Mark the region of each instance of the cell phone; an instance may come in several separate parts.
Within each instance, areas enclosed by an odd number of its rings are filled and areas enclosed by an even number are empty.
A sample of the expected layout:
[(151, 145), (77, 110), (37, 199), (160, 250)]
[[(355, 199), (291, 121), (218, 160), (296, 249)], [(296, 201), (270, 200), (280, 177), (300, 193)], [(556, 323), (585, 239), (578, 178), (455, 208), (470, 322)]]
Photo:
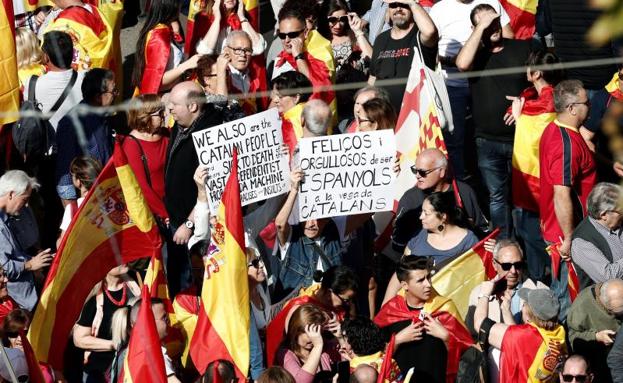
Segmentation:
[(349, 383), (350, 379), (350, 366), (348, 361), (337, 362), (338, 382), (339, 383)]

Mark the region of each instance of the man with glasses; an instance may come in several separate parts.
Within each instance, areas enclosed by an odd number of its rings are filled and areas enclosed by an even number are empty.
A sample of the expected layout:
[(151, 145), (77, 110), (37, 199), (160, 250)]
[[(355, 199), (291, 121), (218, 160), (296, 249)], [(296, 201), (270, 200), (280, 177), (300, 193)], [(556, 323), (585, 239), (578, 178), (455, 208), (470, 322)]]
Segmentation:
[(375, 85), (375, 80), (394, 79), (404, 80), (398, 84), (383, 87), (388, 91), (392, 104), (396, 110), (400, 110), (405, 89), (412, 62), (416, 54), (415, 50), (420, 49), (426, 65), (433, 69), (436, 63), (438, 35), (437, 30), (432, 20), (417, 0), (384, 0), (388, 5), (390, 18), (392, 25), (391, 29), (379, 34), (374, 43), (370, 67), (370, 76), (368, 81), (370, 85)]
[[(557, 118), (546, 127), (541, 137), (539, 151), (540, 175), (540, 215), (543, 238), (548, 244), (557, 244), (558, 250), (562, 259), (558, 277), (552, 277), (551, 289), (558, 294), (561, 306), (559, 319), (563, 320), (570, 303), (567, 288), (567, 265), (566, 261), (570, 259), (573, 230), (585, 215), (587, 198), (596, 182), (596, 165), (591, 151), (580, 133), (579, 129), (587, 118), (590, 106), (586, 91), (579, 80), (566, 80), (558, 84), (554, 90), (554, 101)], [(559, 262), (554, 258), (552, 262)]]
[(567, 320), (569, 342), (574, 352), (587, 356), (595, 374), (595, 382), (606, 382), (611, 381), (610, 372), (606, 362), (608, 353), (613, 345), (616, 335), (620, 328), (623, 311), (623, 279), (610, 279), (603, 283), (599, 283), (582, 290), (569, 309)]
[(581, 355), (577, 354), (573, 354), (566, 359), (559, 374), (560, 382), (569, 383), (592, 383), (594, 375), (591, 372), (590, 366), (587, 360)]
[[(79, 197), (72, 182), (70, 171), (70, 164), (73, 159), (84, 154), (92, 157), (105, 166), (112, 154), (113, 144), (113, 126), (117, 126), (112, 119), (112, 113), (104, 113), (81, 110), (86, 107), (104, 107), (112, 105), (115, 99), (119, 94), (114, 75), (110, 69), (94, 68), (87, 72), (81, 85), (83, 99), (80, 104), (76, 105), (58, 123), (57, 134), (56, 190), (65, 205)], [(86, 147), (82, 147), (78, 138), (82, 133), (86, 139)]]
[[(415, 186), (407, 191), (401, 198), (398, 205), (397, 214), (392, 235), (392, 247), (401, 256), (409, 240), (418, 234), (421, 229), (421, 222), (419, 218), (423, 201), (429, 195), (434, 192), (455, 191), (448, 169), (448, 162), (446, 157), (439, 149), (431, 148), (422, 151), (417, 157), (414, 166), (410, 169), (416, 176), (417, 182)], [(457, 181), (458, 192), (463, 206), (469, 218), (475, 227), (482, 231), (486, 230), (488, 223), (479, 207), (476, 195), (469, 185), (461, 181)]]
[[(499, 278), (498, 283), (493, 294), (489, 296), (488, 318), (496, 322), (510, 325), (523, 323), (522, 316), (522, 307), (524, 303), (519, 297), (518, 292), (521, 288), (533, 289), (548, 288), (542, 283), (533, 281), (524, 276), (525, 264), (522, 249), (516, 241), (508, 239), (504, 239), (497, 242), (493, 251), (493, 266)], [(480, 285), (472, 290), (469, 299), (469, 306), (465, 321), (466, 325), (474, 337), (478, 335), (474, 327), (474, 313), (481, 294)], [(490, 348), (487, 353), (490, 380), (494, 382), (498, 381), (500, 362), (500, 349)]]

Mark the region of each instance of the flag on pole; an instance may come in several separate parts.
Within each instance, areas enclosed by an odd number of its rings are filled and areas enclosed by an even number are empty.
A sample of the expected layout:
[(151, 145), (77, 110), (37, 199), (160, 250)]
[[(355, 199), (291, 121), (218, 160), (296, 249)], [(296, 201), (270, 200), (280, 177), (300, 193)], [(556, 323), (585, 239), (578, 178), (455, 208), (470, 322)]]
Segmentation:
[(29, 332), (29, 337), (38, 360), (49, 364), (60, 371), (63, 367), (63, 355), (69, 334), (78, 318), (89, 292), (95, 284), (101, 281), (112, 268), (145, 257), (150, 257), (160, 252), (161, 238), (154, 218), (143, 196), (139, 185), (117, 141), (112, 158), (101, 172), (72, 221), (60, 245), (47, 277)]
[(536, 28), (536, 15), (538, 0), (500, 0), (501, 4), (510, 17), (510, 25), (514, 33), (514, 38), (522, 40), (532, 39)]
[(22, 344), (23, 351), (25, 356), (28, 368), (29, 382), (32, 383), (45, 383), (46, 381), (43, 375), (41, 368), (30, 343), (27, 338), (25, 333), (21, 329), (19, 334)]
[[(16, 56), (15, 36), (13, 6), (13, 0), (2, 0), (2, 7), (0, 10), (0, 41), (3, 41), (3, 49), (0, 50), (0, 70), (3, 74), (0, 83), (0, 113), (19, 112), (20, 100), (19, 83)], [(4, 124), (8, 124), (18, 120), (18, 114), (0, 116), (0, 129)]]
[(138, 382), (162, 383), (166, 383), (167, 379), (162, 350), (153, 312), (151, 306), (151, 295), (148, 286), (144, 285), (142, 289), (141, 298), (141, 305), (139, 309), (136, 322), (132, 330), (129, 341), (127, 354), (124, 362), (123, 371), (123, 382), (128, 383)]
[(558, 279), (561, 262), (565, 262), (567, 266), (567, 288), (570, 299), (572, 303), (580, 292), (580, 287), (579, 278), (571, 259), (563, 261), (559, 249), (561, 242), (548, 245), (545, 251), (550, 255), (552, 278)]
[(235, 149), (232, 164), (232, 171), (225, 187), (219, 207), (208, 255), (207, 265), (202, 288), (200, 313), (190, 346), (191, 357), (198, 371), (203, 375), (209, 363), (217, 359), (231, 360), (235, 366), (236, 374), (240, 379), (246, 379), (248, 371), (250, 354), (249, 346), (250, 308), (244, 233), (238, 176), (237, 150)]

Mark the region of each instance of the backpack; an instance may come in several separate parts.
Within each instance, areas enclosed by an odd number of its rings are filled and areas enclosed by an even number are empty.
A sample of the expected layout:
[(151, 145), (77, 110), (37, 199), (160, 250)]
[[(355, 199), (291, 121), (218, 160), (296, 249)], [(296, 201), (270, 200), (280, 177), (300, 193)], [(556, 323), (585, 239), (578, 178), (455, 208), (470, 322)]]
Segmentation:
[(456, 382), (459, 383), (483, 383), (489, 381), (488, 377), (487, 354), (479, 343), (468, 348), (462, 355), (460, 359)]
[[(20, 113), (26, 113), (26, 115), (21, 117), (14, 126), (12, 132), (13, 141), (20, 154), (24, 157), (26, 162), (32, 162), (48, 154), (53, 143), (53, 139), (55, 131), (49, 120), (40, 116), (28, 115), (34, 113), (42, 113), (41, 105), (37, 101), (35, 95), (36, 83), (39, 76), (33, 75), (29, 81), (28, 98), (22, 104), (20, 108)], [(60, 96), (50, 110), (53, 114), (58, 110), (72, 89), (77, 79), (77, 72), (72, 70), (72, 77)]]

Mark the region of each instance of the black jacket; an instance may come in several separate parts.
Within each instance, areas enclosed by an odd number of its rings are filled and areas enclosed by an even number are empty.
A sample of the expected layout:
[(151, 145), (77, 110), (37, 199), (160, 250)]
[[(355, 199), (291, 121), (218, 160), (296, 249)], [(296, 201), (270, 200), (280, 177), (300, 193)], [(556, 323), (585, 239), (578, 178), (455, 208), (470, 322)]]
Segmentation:
[[(165, 168), (165, 206), (170, 217), (171, 225), (176, 228), (185, 222), (196, 202), (197, 194), (197, 189), (193, 179), (194, 173), (199, 164), (197, 156), (192, 139), (192, 133), (204, 130), (223, 123), (222, 114), (217, 112), (212, 104), (207, 104), (204, 111), (185, 132), (180, 132), (180, 126), (176, 123), (173, 128), (167, 151), (167, 158)], [(179, 133), (184, 134), (179, 139), (179, 143), (175, 144)]]

